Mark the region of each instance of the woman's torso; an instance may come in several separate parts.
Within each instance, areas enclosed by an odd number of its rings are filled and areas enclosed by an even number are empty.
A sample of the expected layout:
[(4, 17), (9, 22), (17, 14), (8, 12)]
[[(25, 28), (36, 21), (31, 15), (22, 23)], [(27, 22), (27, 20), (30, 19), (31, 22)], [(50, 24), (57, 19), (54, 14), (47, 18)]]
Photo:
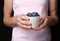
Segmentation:
[[(29, 12), (38, 12), (40, 15), (41, 16), (47, 15), (48, 11), (48, 0), (13, 0), (13, 4), (14, 16), (21, 14), (27, 14)], [(48, 26), (41, 30), (37, 31), (29, 30), (25, 30), (20, 27), (16, 26), (18, 27), (14, 27), (13, 30), (12, 37), (12, 41), (48, 41), (50, 38), (50, 31), (48, 27)]]

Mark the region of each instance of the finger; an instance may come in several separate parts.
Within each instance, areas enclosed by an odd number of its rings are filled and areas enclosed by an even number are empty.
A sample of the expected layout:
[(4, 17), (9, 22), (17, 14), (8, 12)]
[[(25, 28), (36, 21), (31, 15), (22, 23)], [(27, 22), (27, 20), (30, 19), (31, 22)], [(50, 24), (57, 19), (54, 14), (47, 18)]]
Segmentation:
[(28, 21), (20, 20), (22, 19), (18, 18), (17, 21), (22, 24), (25, 25), (30, 25), (32, 24)]
[(39, 27), (43, 28), (48, 25), (47, 24), (48, 19), (45, 19), (44, 23)]
[(45, 19), (44, 18), (40, 18), (40, 26), (44, 21)]
[(24, 15), (22, 15), (19, 17), (23, 20), (25, 20), (29, 21), (29, 20), (28, 16)]
[(46, 23), (47, 25), (47, 20), (46, 18), (44, 22), (41, 26), (40, 24), (40, 27), (35, 28), (34, 30), (40, 30), (47, 26)]
[(30, 26), (23, 25), (18, 22), (17, 21), (18, 26), (19, 26), (24, 29), (30, 29), (32, 27)]

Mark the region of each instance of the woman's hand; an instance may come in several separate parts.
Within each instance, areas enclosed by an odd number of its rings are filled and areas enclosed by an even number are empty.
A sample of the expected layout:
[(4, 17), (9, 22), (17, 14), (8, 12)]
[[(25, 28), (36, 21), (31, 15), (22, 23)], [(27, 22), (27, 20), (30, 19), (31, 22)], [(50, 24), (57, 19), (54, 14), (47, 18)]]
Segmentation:
[(30, 24), (28, 16), (21, 14), (17, 16), (15, 16), (12, 18), (15, 25), (16, 24), (18, 26), (23, 28), (24, 29), (30, 29), (31, 27), (31, 22)]
[(47, 16), (44, 16), (40, 17), (40, 23), (39, 27), (35, 28), (32, 29), (34, 30), (40, 30), (44, 28), (48, 25), (48, 17)]

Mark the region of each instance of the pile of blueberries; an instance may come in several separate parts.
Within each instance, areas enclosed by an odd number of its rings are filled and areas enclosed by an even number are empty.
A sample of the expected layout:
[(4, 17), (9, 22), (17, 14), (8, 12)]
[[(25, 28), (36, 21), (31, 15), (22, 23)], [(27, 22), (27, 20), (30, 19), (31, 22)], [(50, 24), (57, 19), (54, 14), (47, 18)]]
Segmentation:
[(34, 17), (39, 16), (38, 12), (33, 12), (26, 14), (26, 15), (30, 17)]

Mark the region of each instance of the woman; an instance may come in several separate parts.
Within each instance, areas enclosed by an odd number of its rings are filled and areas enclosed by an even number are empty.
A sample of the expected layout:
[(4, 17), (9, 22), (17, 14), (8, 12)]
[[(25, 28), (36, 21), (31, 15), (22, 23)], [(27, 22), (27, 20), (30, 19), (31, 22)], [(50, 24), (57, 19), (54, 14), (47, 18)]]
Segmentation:
[[(4, 19), (3, 17), (4, 24), (13, 28), (12, 37), (12, 41), (51, 41), (51, 35), (50, 30), (48, 26), (52, 26), (56, 24), (58, 21), (58, 19), (56, 13), (56, 8), (57, 0), (49, 0), (50, 6), (50, 16), (48, 16), (48, 0), (4, 0)], [(31, 22), (30, 24), (28, 16), (25, 15), (29, 12), (38, 12), (40, 15), (40, 26), (36, 28), (32, 29), (31, 28)], [(12, 18), (11, 15), (12, 9), (14, 11), (14, 15)], [(26, 21), (25, 22), (25, 20), (26, 20)]]

